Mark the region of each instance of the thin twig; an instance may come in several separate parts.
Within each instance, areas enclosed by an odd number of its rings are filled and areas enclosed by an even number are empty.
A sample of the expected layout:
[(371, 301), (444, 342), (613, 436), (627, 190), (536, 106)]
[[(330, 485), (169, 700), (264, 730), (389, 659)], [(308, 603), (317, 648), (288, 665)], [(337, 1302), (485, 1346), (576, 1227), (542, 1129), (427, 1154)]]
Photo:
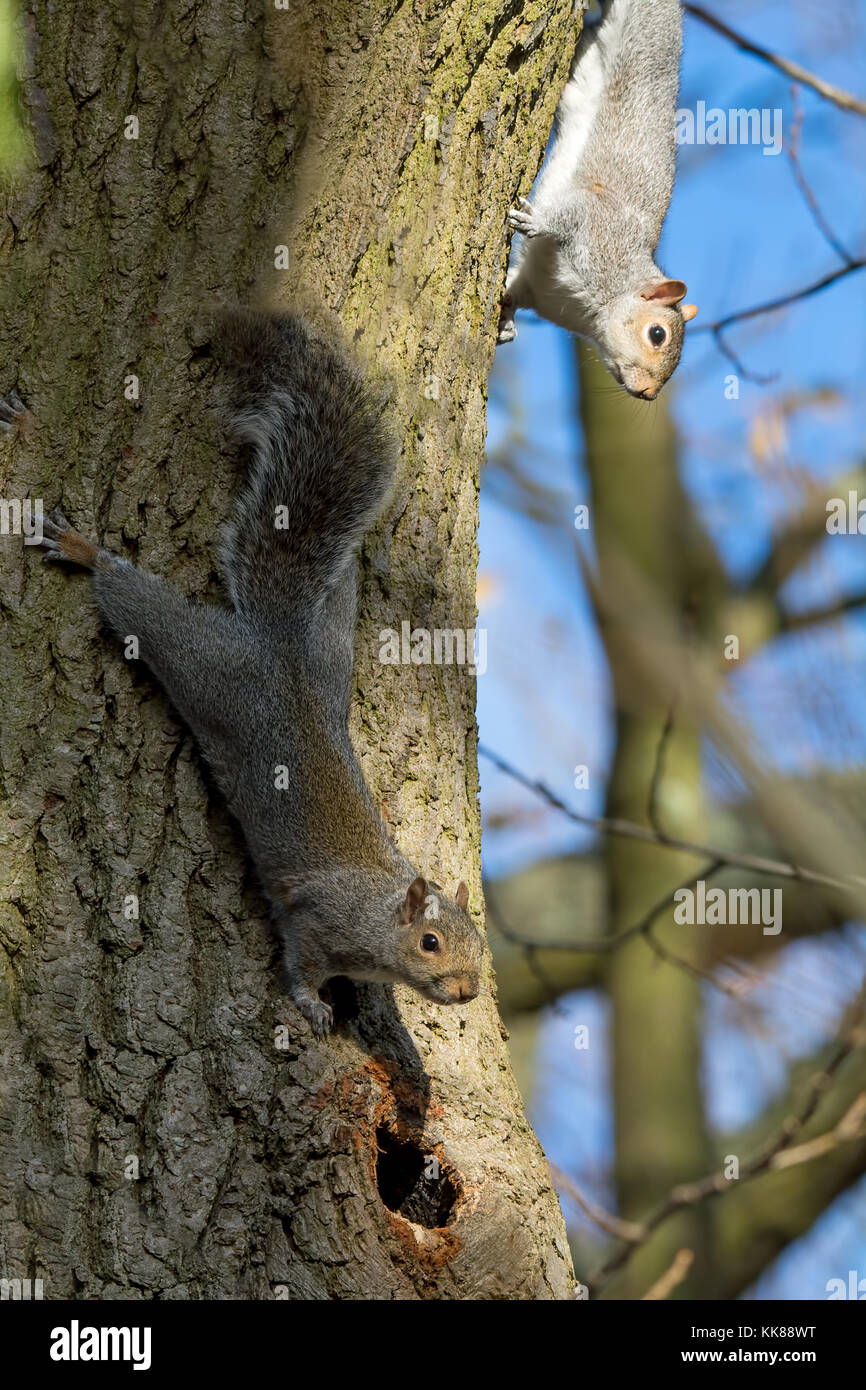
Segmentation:
[(798, 613), (781, 613), (780, 618), (780, 632), (793, 632), (812, 626), (842, 618), (863, 609), (866, 604), (866, 593), (859, 593), (841, 598), (821, 607), (808, 610)]
[[(479, 753), (504, 773), (574, 822), (591, 829), (665, 847), (672, 850), (690, 853), (725, 865), (746, 868), (756, 872), (847, 891), (854, 887), (864, 887), (866, 879), (852, 875), (845, 879), (833, 877), (802, 866), (761, 856), (714, 848), (663, 832), (621, 818), (595, 817), (574, 811), (540, 780), (533, 780), (484, 745), (479, 745)], [(560, 949), (563, 944), (548, 943), (550, 949)]]
[(733, 312), (714, 322), (697, 325), (689, 331), (693, 334), (699, 332), (715, 334), (718, 342), (718, 334), (733, 324), (748, 320), (774, 311), (813, 296), (847, 276), (866, 267), (866, 259), (860, 258), (854, 260), (830, 273), (810, 285), (789, 293), (774, 300), (743, 310)]
[(779, 373), (759, 374), (746, 367), (742, 361), (727, 342), (721, 329), (716, 328), (713, 335), (718, 348), (734, 367), (738, 375), (744, 379), (758, 385), (769, 385), (778, 380)]
[(835, 233), (824, 215), (817, 198), (805, 175), (800, 158), (800, 141), (804, 120), (804, 110), (798, 94), (798, 88), (795, 83), (792, 87), (792, 99), (794, 106), (794, 118), (789, 137), (785, 141), (785, 146), (797, 184), (806, 202), (816, 226), (827, 243), (844, 264), (852, 266), (854, 259)]
[(695, 1182), (681, 1185), (673, 1189), (641, 1226), (639, 1235), (624, 1238), (621, 1246), (588, 1281), (595, 1293), (627, 1263), (637, 1248), (645, 1243), (664, 1221), (685, 1208), (692, 1208), (708, 1198), (729, 1191), (764, 1172), (783, 1166), (780, 1156), (789, 1149), (794, 1139), (810, 1121), (840, 1068), (854, 1050), (866, 1044), (866, 1024), (863, 1017), (866, 1004), (866, 987), (862, 987), (839, 1032), (833, 1052), (822, 1070), (812, 1078), (799, 1111), (788, 1117), (748, 1163), (742, 1165), (736, 1178), (726, 1176), (723, 1171), (716, 1171)]
[(699, 880), (707, 881), (724, 866), (717, 860), (708, 863), (695, 874), (665, 895), (637, 922), (608, 937), (573, 941), (542, 941), (525, 937), (506, 924), (492, 901), (489, 881), (485, 881), (485, 900), (493, 926), (508, 941), (524, 952), (528, 967), (536, 977), (548, 997), (548, 1002), (563, 1013), (556, 989), (536, 959), (538, 951), (560, 951), (576, 953), (606, 954), (615, 951), (631, 939), (642, 936), (658, 959), (683, 971), (702, 982), (709, 984), (728, 997), (739, 1002), (745, 989), (742, 984), (730, 984), (671, 950), (660, 942), (652, 930), (656, 919), (672, 906), (676, 893), (685, 890), (693, 891)]
[(594, 1203), (584, 1196), (573, 1181), (559, 1168), (550, 1161), (549, 1166), (554, 1185), (561, 1191), (566, 1193), (594, 1224), (607, 1233), (625, 1240), (634, 1239), (640, 1232), (641, 1228), (633, 1223), (620, 1219)]
[(559, 951), (595, 954), (612, 952), (639, 935), (648, 935), (657, 917), (670, 908), (677, 892), (694, 889), (698, 881), (710, 879), (723, 865), (721, 860), (712, 860), (657, 901), (639, 921), (610, 936), (577, 941), (549, 940), (540, 941), (524, 938), (512, 930), (501, 933), (514, 944), (537, 951)]
[[(650, 925), (644, 930), (644, 939), (659, 959), (668, 964), (680, 969), (698, 981), (709, 984), (721, 993), (737, 1002), (741, 1001), (744, 991), (744, 985), (729, 983), (721, 979), (711, 971), (706, 970), (676, 953), (659, 941)], [(718, 862), (711, 871), (715, 872), (722, 866)]]
[(846, 1113), (832, 1130), (792, 1149), (783, 1150), (774, 1157), (770, 1166), (773, 1171), (785, 1169), (810, 1161), (833, 1150), (843, 1143), (851, 1142), (866, 1137), (866, 1091), (859, 1095)]
[(743, 36), (701, 6), (691, 3), (684, 3), (684, 10), (734, 43), (743, 51), (773, 66), (797, 82), (807, 86), (842, 109), (857, 114), (866, 116), (866, 102), (842, 89), (827, 82), (793, 61), (773, 53)]
[(537, 952), (541, 947), (536, 943), (522, 937), (509, 926), (500, 910), (488, 880), (485, 884), (484, 893), (486, 910), (495, 928), (503, 938), (518, 947), (523, 951), (528, 969), (535, 977), (547, 998), (548, 1005), (561, 1014), (566, 1013), (557, 990), (537, 960)]
[[(795, 83), (792, 87), (792, 97), (794, 104), (794, 120), (790, 136), (786, 141), (786, 148), (796, 181), (819, 231), (833, 251), (844, 262), (841, 274), (851, 273), (863, 267), (866, 262), (853, 257), (837, 237), (823, 213), (816, 196), (804, 173), (799, 154), (800, 139), (804, 116), (802, 105), (798, 102), (798, 88)], [(733, 324), (804, 299), (833, 283), (840, 276), (838, 272), (814, 285), (778, 300), (749, 310), (737, 312), (713, 323), (698, 325), (691, 332), (712, 332), (717, 348), (732, 364), (739, 375), (744, 379), (763, 386), (771, 384), (778, 379), (778, 373), (762, 375), (748, 369), (726, 340), (724, 330)]]
[(789, 519), (775, 536), (766, 558), (743, 592), (745, 597), (778, 593), (784, 583), (810, 556), (827, 534), (827, 496), (845, 496), (850, 490), (861, 491), (866, 484), (866, 470), (859, 468), (846, 475), (834, 478), (829, 484), (811, 483), (804, 504), (798, 513)]
[(670, 1267), (660, 1279), (655, 1282), (643, 1297), (643, 1301), (650, 1300), (655, 1301), (667, 1299), (670, 1293), (684, 1281), (694, 1261), (694, 1253), (691, 1249), (683, 1248), (676, 1255)]

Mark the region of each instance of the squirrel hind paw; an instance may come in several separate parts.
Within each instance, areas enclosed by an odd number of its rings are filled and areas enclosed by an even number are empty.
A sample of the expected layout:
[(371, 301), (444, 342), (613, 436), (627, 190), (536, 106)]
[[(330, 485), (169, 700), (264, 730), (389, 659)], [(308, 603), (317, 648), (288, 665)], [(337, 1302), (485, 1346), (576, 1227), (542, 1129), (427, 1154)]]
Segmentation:
[(56, 536), (63, 532), (71, 531), (73, 529), (69, 521), (59, 508), (54, 508), (47, 519), (43, 521), (44, 528), (51, 534)]
[(14, 390), (10, 390), (6, 398), (0, 397), (0, 432), (8, 434), (23, 426), (26, 419), (30, 414), (28, 408)]
[(61, 561), (76, 564), (88, 569), (96, 568), (99, 549), (97, 545), (73, 529), (67, 519), (59, 509), (55, 509), (49, 517), (43, 519), (43, 534), (41, 542), (46, 559)]
[(506, 291), (501, 302), (497, 336), (497, 343), (503, 343), (512, 341), (516, 338), (517, 332), (514, 322), (514, 298)]

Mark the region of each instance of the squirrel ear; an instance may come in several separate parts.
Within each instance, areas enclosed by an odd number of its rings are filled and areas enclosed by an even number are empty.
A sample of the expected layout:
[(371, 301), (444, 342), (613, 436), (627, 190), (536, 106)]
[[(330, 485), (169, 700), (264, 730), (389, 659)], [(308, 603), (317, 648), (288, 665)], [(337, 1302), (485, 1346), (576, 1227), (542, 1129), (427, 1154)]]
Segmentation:
[(681, 312), (684, 322), (688, 322), (696, 316), (698, 312), (698, 305), (688, 304), (682, 306)]
[(411, 922), (418, 911), (423, 905), (428, 894), (428, 883), (422, 876), (417, 876), (412, 882), (408, 888), (401, 912), (400, 924), (405, 926)]
[(456, 901), (458, 908), (464, 911), (467, 909), (469, 897), (468, 888), (465, 882), (461, 880), (458, 886), (456, 897)]
[(685, 296), (687, 292), (687, 285), (682, 280), (664, 280), (645, 287), (641, 292), (641, 299), (667, 305), (674, 305), (680, 302)]

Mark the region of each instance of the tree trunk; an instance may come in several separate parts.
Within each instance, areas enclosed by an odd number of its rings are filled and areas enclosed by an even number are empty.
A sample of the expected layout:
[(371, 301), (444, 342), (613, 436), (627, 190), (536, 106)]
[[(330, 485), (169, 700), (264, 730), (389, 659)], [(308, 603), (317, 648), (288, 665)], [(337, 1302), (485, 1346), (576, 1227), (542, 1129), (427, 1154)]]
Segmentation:
[[(403, 7), (390, 0), (267, 8), (229, 3), (54, 6), (36, 0), (27, 16), (23, 87), (35, 155), (10, 188), (3, 244), (2, 389), (16, 385), (35, 414), (32, 428), (3, 450), (3, 495), (58, 503), (75, 522), (195, 596), (216, 595), (215, 542), (236, 486), (235, 461), (214, 420), (206, 319), (215, 302), (310, 303), (333, 312), (362, 360), (394, 383), (393, 411), (406, 445), (394, 500), (366, 550), (352, 731), (365, 772), (403, 850), (446, 887), (468, 878), (473, 912), (481, 917), (474, 682), (467, 667), (380, 665), (380, 629), (473, 627), (477, 477), (484, 436), (485, 394), (504, 270), (506, 208), (536, 172), (576, 37), (571, 1), (468, 0)], [(0, 1275), (43, 1278), (46, 1298), (568, 1298), (572, 1275), (562, 1219), (543, 1156), (522, 1112), (492, 992), (452, 1012), (372, 984), (337, 992), (338, 1032), (319, 1043), (280, 995), (275, 946), (235, 828), (208, 789), (192, 742), (153, 683), (100, 635), (85, 582), (39, 566), (33, 551), (2, 538), (4, 810), (0, 934), (3, 943)]]

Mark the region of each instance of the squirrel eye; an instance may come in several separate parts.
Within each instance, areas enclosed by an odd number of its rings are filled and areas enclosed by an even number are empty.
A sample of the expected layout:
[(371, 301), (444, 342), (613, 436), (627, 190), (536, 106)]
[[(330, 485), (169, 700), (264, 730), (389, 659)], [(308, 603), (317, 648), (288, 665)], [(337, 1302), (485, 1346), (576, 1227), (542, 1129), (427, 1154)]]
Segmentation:
[(657, 347), (662, 345), (666, 339), (667, 335), (666, 329), (662, 326), (658, 324), (652, 324), (648, 331), (648, 336), (651, 343)]
[(439, 949), (439, 937), (433, 933), (425, 933), (422, 937), (420, 943), (421, 949), (427, 952), (433, 952)]

